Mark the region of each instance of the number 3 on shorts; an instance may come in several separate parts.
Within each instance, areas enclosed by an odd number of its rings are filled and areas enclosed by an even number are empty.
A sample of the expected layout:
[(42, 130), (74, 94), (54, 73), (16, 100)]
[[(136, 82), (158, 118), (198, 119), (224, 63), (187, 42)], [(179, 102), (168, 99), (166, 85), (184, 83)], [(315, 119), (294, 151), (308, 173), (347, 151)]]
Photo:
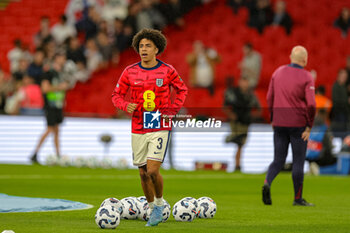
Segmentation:
[(162, 148), (163, 138), (159, 137), (161, 138), (158, 138), (159, 146), (158, 144), (157, 149), (161, 150)]

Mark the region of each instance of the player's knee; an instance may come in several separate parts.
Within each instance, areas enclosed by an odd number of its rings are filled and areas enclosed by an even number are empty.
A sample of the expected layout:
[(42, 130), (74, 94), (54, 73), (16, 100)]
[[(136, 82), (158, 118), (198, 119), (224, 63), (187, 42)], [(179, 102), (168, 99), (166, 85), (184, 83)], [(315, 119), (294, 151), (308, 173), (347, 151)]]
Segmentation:
[(48, 127), (47, 128), (47, 132), (49, 133), (53, 133), (54, 131), (54, 127), (50, 126)]
[(147, 181), (145, 180), (149, 179), (149, 177), (148, 173), (144, 170), (140, 170), (140, 177), (143, 181)]
[(159, 171), (155, 169), (149, 169), (147, 173), (152, 180), (155, 180), (159, 174)]

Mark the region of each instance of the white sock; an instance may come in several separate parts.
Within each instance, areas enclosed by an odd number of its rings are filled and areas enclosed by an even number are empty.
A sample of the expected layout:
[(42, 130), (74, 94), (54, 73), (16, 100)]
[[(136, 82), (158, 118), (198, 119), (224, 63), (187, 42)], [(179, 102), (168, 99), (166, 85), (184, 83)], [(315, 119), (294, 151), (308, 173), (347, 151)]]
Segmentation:
[(150, 209), (153, 210), (154, 208), (154, 201), (149, 203), (148, 204)]
[(159, 206), (163, 206), (164, 205), (163, 201), (163, 197), (157, 198), (156, 196), (155, 198), (155, 202), (154, 200), (155, 205)]

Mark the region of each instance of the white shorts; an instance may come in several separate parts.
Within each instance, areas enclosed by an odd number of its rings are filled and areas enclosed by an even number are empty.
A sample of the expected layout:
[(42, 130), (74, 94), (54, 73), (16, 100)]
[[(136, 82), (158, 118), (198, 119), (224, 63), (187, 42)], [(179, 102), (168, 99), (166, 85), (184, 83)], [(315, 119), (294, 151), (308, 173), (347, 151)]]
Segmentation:
[(163, 162), (168, 146), (170, 139), (170, 131), (165, 130), (154, 132), (142, 134), (136, 134), (132, 133), (132, 142), (133, 160), (133, 164), (139, 167), (143, 166), (147, 164), (147, 160), (152, 160), (156, 161)]

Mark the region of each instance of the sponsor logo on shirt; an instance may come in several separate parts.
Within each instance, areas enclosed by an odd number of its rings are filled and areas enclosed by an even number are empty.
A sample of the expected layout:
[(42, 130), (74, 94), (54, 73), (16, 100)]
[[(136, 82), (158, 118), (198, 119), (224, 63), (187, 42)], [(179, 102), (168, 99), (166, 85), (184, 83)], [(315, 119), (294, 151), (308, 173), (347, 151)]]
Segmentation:
[(143, 106), (145, 110), (150, 112), (154, 110), (156, 106), (155, 105), (155, 101), (154, 103), (155, 97), (155, 93), (153, 91), (149, 90), (145, 91), (143, 95), (143, 99), (145, 100), (143, 104)]

